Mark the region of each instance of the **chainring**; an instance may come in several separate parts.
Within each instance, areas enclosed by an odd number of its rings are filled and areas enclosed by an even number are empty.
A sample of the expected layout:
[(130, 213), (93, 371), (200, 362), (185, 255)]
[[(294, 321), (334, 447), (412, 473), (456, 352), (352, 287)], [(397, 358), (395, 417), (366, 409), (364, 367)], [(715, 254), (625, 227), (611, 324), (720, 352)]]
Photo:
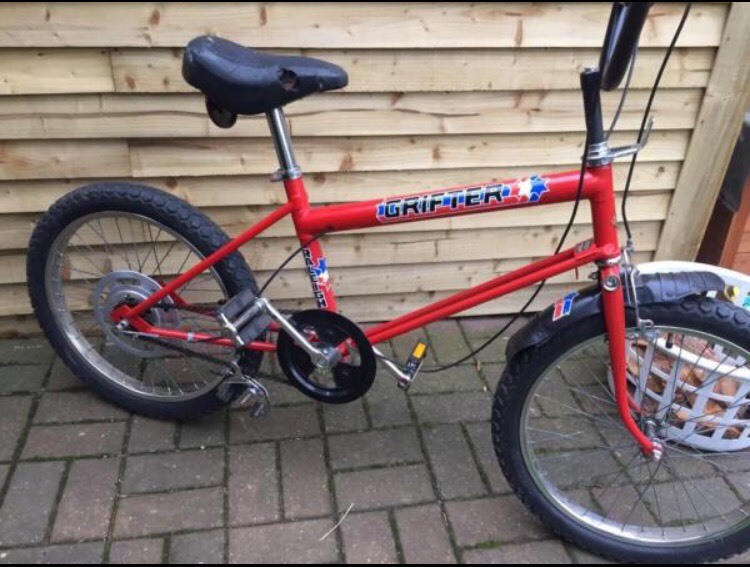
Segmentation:
[(345, 343), (345, 353), (339, 362), (329, 369), (321, 370), (314, 364), (309, 354), (300, 347), (289, 334), (280, 330), (277, 343), (277, 355), (282, 371), (297, 388), (312, 399), (329, 404), (341, 404), (350, 402), (364, 396), (373, 384), (377, 369), (376, 358), (371, 344), (360, 328), (350, 320), (338, 314), (322, 310), (298, 311), (290, 317), (290, 322), (311, 342), (319, 349), (336, 348)]

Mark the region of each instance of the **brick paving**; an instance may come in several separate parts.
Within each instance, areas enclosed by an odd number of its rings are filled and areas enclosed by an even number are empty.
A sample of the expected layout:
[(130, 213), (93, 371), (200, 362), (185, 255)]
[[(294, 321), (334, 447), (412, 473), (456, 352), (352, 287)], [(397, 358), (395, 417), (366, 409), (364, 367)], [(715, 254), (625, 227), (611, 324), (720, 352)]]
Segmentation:
[[(495, 461), (489, 433), (490, 396), (504, 365), (504, 341), (451, 372), (420, 376), (408, 396), (399, 390), (384, 370), (365, 399), (340, 407), (317, 405), (291, 388), (270, 384), (273, 411), (265, 418), (250, 421), (241, 410), (229, 410), (195, 423), (165, 423), (130, 415), (90, 394), (66, 369), (42, 339), (0, 340), (0, 562), (161, 563), (273, 562), (468, 563), (502, 562), (586, 563), (597, 560), (558, 541), (535, 521), (511, 493)], [(492, 334), (503, 321), (489, 318), (438, 323), (420, 335), (435, 347), (430, 359), (445, 364), (467, 353), (470, 345)], [(406, 356), (414, 336), (384, 346), (383, 350)], [(351, 511), (338, 529), (325, 536), (350, 506)]]

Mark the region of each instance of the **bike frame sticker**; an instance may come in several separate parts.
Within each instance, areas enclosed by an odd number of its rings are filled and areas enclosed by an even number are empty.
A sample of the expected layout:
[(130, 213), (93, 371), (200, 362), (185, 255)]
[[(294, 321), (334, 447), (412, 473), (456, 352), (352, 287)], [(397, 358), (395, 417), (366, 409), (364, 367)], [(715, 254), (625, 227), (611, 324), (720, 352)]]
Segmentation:
[(555, 322), (570, 315), (572, 311), (575, 299), (579, 296), (578, 292), (571, 292), (571, 293), (560, 299), (554, 304), (553, 318), (553, 322)]
[(574, 249), (576, 254), (579, 255), (591, 249), (594, 244), (594, 239), (589, 239), (576, 245)]
[(451, 211), (465, 210), (470, 211), (490, 210), (518, 204), (535, 204), (541, 202), (543, 195), (549, 191), (548, 180), (536, 175), (510, 183), (496, 183), (414, 195), (394, 198), (385, 200), (377, 205), (377, 220), (383, 223), (396, 221), (405, 218), (427, 218)]
[(310, 249), (306, 248), (303, 251), (303, 256), (306, 264), (314, 295), (319, 308), (328, 308), (328, 302), (326, 298), (327, 291), (330, 291), (331, 281), (328, 269), (326, 257), (321, 257), (316, 262)]

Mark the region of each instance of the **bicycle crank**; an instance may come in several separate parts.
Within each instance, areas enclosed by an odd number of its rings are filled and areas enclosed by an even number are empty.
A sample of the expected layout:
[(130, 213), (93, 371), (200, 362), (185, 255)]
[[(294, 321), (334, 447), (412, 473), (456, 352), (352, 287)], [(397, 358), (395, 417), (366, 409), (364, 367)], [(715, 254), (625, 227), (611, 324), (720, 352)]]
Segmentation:
[[(365, 395), (374, 381), (377, 368), (375, 354), (368, 339), (356, 324), (339, 314), (322, 310), (309, 310), (295, 313), (288, 320), (295, 330), (291, 333), (284, 329), (280, 330), (277, 345), (277, 356), (282, 370), (292, 383), (306, 395), (321, 402), (339, 404), (350, 402)], [(310, 354), (310, 345), (314, 346), (320, 355)]]

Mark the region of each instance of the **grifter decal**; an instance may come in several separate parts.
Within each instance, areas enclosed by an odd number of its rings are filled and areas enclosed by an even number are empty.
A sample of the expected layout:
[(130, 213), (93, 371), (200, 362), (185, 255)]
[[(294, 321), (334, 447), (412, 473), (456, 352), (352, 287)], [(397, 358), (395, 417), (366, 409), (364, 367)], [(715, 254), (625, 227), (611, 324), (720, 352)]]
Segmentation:
[(548, 180), (536, 175), (510, 184), (498, 183), (418, 195), (408, 196), (385, 200), (377, 206), (377, 217), (380, 222), (388, 222), (405, 218), (421, 218), (435, 216), (447, 211), (493, 209), (511, 205), (540, 202), (544, 194), (548, 192)]
[(316, 262), (313, 258), (311, 251), (306, 248), (303, 251), (303, 256), (306, 264), (314, 295), (319, 308), (323, 309), (328, 307), (328, 303), (326, 297), (326, 292), (330, 287), (330, 278), (327, 266), (327, 259), (321, 258)]

